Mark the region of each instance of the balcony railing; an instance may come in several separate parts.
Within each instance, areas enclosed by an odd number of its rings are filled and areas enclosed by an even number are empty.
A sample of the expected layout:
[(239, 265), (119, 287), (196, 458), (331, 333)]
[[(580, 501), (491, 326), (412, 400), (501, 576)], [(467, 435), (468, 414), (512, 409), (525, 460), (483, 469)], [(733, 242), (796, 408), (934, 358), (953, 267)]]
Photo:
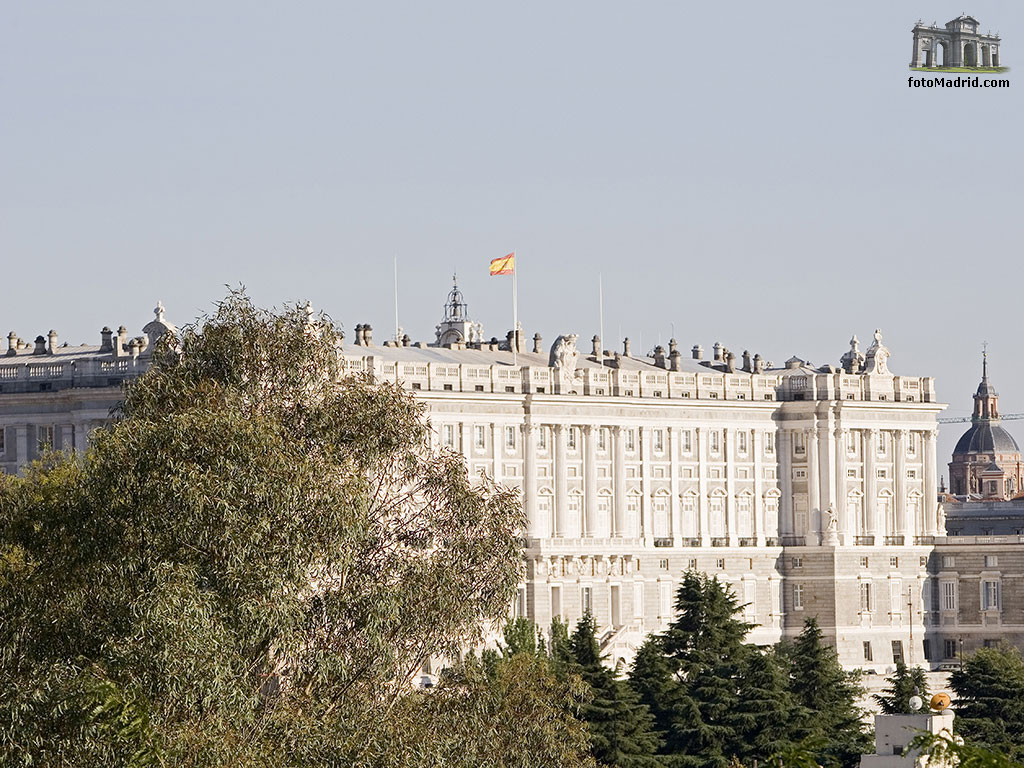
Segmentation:
[(802, 546), (806, 544), (805, 538), (801, 536), (781, 536), (781, 546)]
[(884, 544), (891, 546), (903, 546), (905, 538), (903, 535), (897, 535), (895, 536), (884, 536)]
[(914, 543), (917, 545), (934, 545), (936, 536), (914, 536)]
[(874, 545), (875, 537), (873, 536), (857, 536), (854, 540), (855, 545), (870, 546)]
[(657, 538), (654, 538), (654, 547), (671, 547), (673, 544), (673, 539), (670, 537), (661, 537)]
[(756, 546), (757, 542), (756, 537), (742, 537), (738, 539), (739, 546), (744, 547), (751, 547)]
[(780, 538), (776, 537), (766, 537), (765, 542), (765, 546), (780, 546), (781, 542)]
[(727, 537), (713, 537), (711, 540), (711, 545), (714, 547), (725, 547), (729, 545), (729, 541)]

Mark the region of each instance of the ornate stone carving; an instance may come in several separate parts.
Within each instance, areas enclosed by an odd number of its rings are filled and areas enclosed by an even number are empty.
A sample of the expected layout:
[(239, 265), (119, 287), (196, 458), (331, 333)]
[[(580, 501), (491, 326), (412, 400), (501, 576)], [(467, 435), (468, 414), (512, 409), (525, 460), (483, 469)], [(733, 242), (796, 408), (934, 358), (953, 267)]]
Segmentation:
[(556, 369), (563, 380), (571, 380), (575, 374), (579, 354), (576, 348), (577, 334), (565, 334), (557, 337), (550, 351), (549, 360), (549, 367)]
[(941, 503), (937, 505), (936, 516), (936, 520), (937, 534), (940, 536), (947, 536), (946, 523), (946, 514), (943, 506)]
[(874, 336), (874, 341), (868, 350), (865, 365), (866, 372), (870, 374), (891, 375), (887, 366), (887, 361), (890, 355), (888, 348), (882, 344), (882, 334), (880, 330), (876, 329)]

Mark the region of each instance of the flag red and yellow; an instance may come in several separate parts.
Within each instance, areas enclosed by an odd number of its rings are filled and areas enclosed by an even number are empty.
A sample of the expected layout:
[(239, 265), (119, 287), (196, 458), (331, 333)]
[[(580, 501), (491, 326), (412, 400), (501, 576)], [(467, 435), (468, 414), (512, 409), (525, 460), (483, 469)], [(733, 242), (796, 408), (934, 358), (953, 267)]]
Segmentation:
[(489, 270), (490, 276), (499, 275), (514, 274), (515, 270), (515, 254), (512, 253), (505, 256), (491, 260)]

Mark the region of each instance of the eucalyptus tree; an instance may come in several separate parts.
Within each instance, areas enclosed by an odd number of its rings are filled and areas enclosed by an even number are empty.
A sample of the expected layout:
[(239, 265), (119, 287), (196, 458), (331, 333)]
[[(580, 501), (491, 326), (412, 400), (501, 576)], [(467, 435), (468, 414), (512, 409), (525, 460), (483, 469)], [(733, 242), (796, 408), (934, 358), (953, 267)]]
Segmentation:
[[(524, 522), (515, 492), (468, 475), (462, 458), (450, 451), (431, 450), (424, 408), (394, 385), (347, 373), (338, 354), (339, 332), (330, 319), (294, 305), (278, 312), (258, 309), (240, 292), (231, 292), (210, 316), (157, 347), (154, 367), (130, 386), (111, 426), (94, 434), (90, 450), (72, 457), (54, 455), (0, 488), (0, 763), (62, 765), (182, 764), (295, 765), (350, 761), (348, 745), (373, 746), (360, 729), (370, 722), (384, 745), (389, 721), (421, 699), (409, 698), (409, 678), (427, 656), (453, 654), (480, 639), (486, 625), (504, 615), (520, 576), (519, 532)], [(466, 727), (501, 727), (468, 719)]]

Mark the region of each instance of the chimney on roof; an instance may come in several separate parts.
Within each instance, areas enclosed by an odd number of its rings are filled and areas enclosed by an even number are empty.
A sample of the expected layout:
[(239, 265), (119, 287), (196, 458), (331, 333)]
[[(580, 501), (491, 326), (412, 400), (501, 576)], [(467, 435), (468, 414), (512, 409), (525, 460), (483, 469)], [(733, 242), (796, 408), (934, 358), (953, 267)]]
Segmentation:
[(46, 339), (43, 335), (38, 335), (35, 340), (35, 345), (32, 355), (43, 355), (47, 354), (46, 345)]
[(631, 357), (631, 344), (629, 338), (625, 337), (623, 341), (623, 350), (622, 357)]
[(724, 362), (724, 356), (725, 348), (720, 342), (716, 342), (713, 347), (713, 360), (716, 362)]
[(6, 353), (7, 356), (14, 356), (18, 354), (18, 337), (12, 330), (8, 335), (8, 349)]
[(401, 345), (404, 347), (409, 347), (411, 344), (411, 337), (407, 334), (403, 334), (401, 341)]
[(533, 339), (533, 353), (542, 353), (542, 338), (540, 332), (534, 334)]
[(372, 336), (372, 326), (368, 324), (364, 324), (363, 329), (363, 340), (365, 345), (369, 347), (374, 346)]
[(754, 372), (759, 374), (763, 372), (764, 368), (764, 361), (760, 355), (761, 354), (755, 354), (753, 360), (753, 364)]
[(112, 338), (113, 333), (109, 327), (104, 326), (101, 332), (101, 343), (100, 352), (106, 352), (108, 353), (113, 351)]
[(654, 349), (654, 361), (656, 366), (660, 368), (666, 368), (666, 361), (665, 350), (661, 345), (657, 345)]
[(670, 341), (670, 370), (675, 371), (679, 371), (681, 368), (681, 354), (679, 351), (674, 339)]
[(596, 357), (601, 357), (601, 340), (599, 336), (595, 334), (592, 339), (592, 354)]
[(138, 357), (141, 350), (142, 344), (138, 338), (132, 338), (128, 345), (128, 351), (130, 355), (133, 359)]
[(729, 373), (734, 373), (736, 369), (735, 364), (736, 357), (735, 353), (727, 352), (725, 356), (726, 364), (726, 371)]
[(48, 354), (55, 354), (56, 350), (58, 347), (58, 335), (55, 330), (51, 329), (48, 334)]
[(752, 372), (752, 359), (750, 354), (748, 350), (744, 350), (743, 354), (743, 358), (742, 370), (746, 372)]
[(703, 354), (703, 347), (699, 344), (695, 344), (692, 348), (691, 352), (693, 360), (702, 360)]
[(122, 324), (118, 329), (116, 339), (114, 343), (113, 351), (114, 357), (124, 357), (127, 353), (127, 328)]

